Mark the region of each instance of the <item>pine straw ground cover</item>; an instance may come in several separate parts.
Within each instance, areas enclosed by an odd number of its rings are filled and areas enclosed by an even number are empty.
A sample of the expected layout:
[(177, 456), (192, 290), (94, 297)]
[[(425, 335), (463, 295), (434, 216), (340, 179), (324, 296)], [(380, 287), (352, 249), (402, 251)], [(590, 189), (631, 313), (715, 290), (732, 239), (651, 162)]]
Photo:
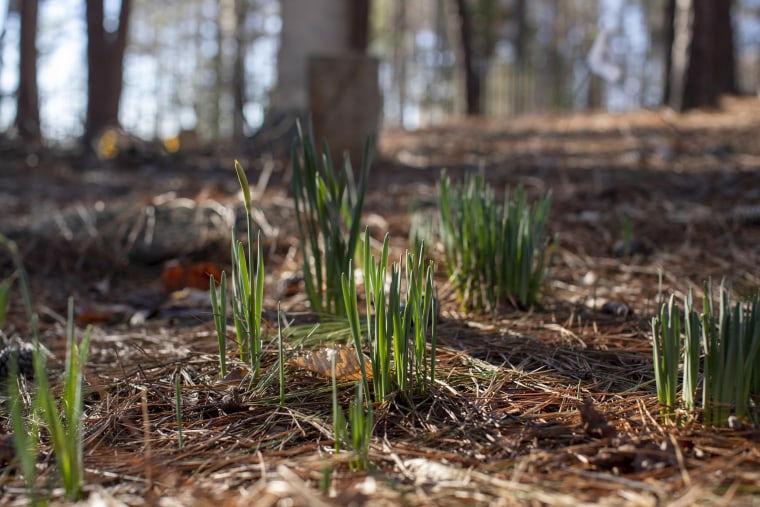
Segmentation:
[[(660, 419), (652, 370), (649, 325), (662, 271), (665, 291), (682, 294), (692, 286), (698, 291), (704, 277), (730, 276), (739, 291), (758, 289), (760, 228), (751, 208), (760, 198), (760, 149), (755, 142), (760, 115), (745, 104), (720, 115), (693, 114), (669, 126), (648, 114), (561, 119), (528, 119), (505, 126), (467, 125), (401, 137), (389, 133), (365, 217), (375, 240), (390, 229), (396, 255), (404, 250), (409, 207), (431, 207), (439, 168), (446, 164), (450, 174), (460, 175), (488, 153), (488, 177), (496, 185), (522, 183), (536, 193), (550, 187), (555, 198), (549, 222), (558, 242), (547, 277), (542, 307), (525, 313), (503, 308), (495, 319), (461, 312), (438, 263), (441, 305), (436, 386), (428, 396), (407, 400), (392, 395), (376, 408), (369, 472), (350, 472), (348, 452), (334, 455), (330, 381), (298, 365), (324, 345), (292, 338), (287, 342), (286, 403), (280, 407), (276, 372), (270, 369), (278, 357), (275, 341), (264, 350), (262, 387), (253, 386), (237, 372), (244, 366), (231, 357), (229, 378), (220, 380), (214, 326), (207, 306), (182, 317), (162, 315), (138, 326), (105, 323), (95, 327), (85, 382), (85, 487), (90, 505), (629, 505), (756, 505), (760, 500), (760, 430), (751, 423), (735, 428), (707, 428), (693, 421), (678, 426)], [(56, 243), (57, 259), (36, 259), (43, 240), (37, 237), (26, 251), (43, 321), (43, 340), (54, 354), (49, 362), (55, 389), (60, 389), (64, 337), (59, 291), (73, 291), (85, 303), (90, 285), (102, 279), (96, 261), (66, 256), (64, 247)], [(302, 291), (286, 296), (275, 289), (298, 266), (292, 209), (284, 189), (274, 184), (257, 203), (279, 236), (268, 243), (266, 321), (269, 338), (276, 336), (276, 304), (281, 298), (288, 317), (299, 322), (310, 321)], [(109, 298), (119, 301), (119, 291), (140, 287), (150, 276), (133, 266), (120, 266)], [(24, 504), (23, 480), (10, 468), (1, 479), (0, 504)], [(50, 446), (43, 444), (40, 454), (41, 481), (56, 484)], [(616, 246), (626, 222), (640, 245), (629, 257)], [(176, 377), (182, 394), (182, 449), (174, 407)], [(8, 319), (21, 335), (26, 328), (17, 304)], [(339, 385), (344, 410), (353, 394), (352, 381)], [(13, 455), (7, 436), (2, 442), (3, 459)], [(62, 276), (59, 266), (68, 266), (78, 281)], [(330, 471), (329, 491), (321, 491), (326, 469)]]

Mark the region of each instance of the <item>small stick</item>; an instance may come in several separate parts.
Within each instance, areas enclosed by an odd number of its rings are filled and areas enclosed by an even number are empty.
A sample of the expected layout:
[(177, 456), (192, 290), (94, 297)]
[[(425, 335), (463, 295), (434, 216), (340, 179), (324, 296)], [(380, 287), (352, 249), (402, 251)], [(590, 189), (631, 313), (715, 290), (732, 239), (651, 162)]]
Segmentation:
[(150, 440), (150, 425), (148, 416), (147, 393), (143, 388), (141, 396), (141, 403), (143, 423), (144, 451), (145, 473), (146, 485), (149, 492), (152, 488), (152, 452)]

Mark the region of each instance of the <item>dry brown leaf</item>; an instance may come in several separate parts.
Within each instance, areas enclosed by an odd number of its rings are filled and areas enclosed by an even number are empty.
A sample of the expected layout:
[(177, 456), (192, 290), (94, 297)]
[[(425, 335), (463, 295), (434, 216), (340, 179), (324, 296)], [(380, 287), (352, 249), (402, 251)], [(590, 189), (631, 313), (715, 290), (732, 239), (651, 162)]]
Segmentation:
[(185, 288), (193, 288), (197, 289), (208, 290), (209, 286), (209, 279), (212, 275), (218, 284), (221, 278), (221, 274), (218, 268), (209, 262), (203, 262), (190, 265), (184, 265), (175, 261), (167, 264), (164, 268), (161, 277), (167, 292), (173, 292)]
[[(290, 361), (291, 364), (303, 369), (310, 371), (324, 378), (332, 378), (332, 355), (335, 354), (335, 372), (336, 378), (340, 381), (361, 380), (361, 370), (358, 358), (355, 349), (352, 347), (342, 346), (344, 347), (318, 349), (304, 356), (298, 357)], [(367, 377), (372, 379), (372, 370), (369, 361), (365, 359), (365, 367), (367, 371)]]

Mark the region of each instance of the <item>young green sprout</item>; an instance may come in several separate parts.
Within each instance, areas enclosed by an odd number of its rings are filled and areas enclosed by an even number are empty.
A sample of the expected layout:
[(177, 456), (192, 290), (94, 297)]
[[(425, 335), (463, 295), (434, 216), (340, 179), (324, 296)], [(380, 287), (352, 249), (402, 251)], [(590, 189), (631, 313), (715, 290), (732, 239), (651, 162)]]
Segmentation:
[(543, 279), (549, 242), (545, 233), (551, 199), (550, 194), (543, 195), (533, 205), (529, 205), (522, 188), (518, 187), (513, 195), (506, 191), (503, 204), (498, 204), (493, 189), (486, 183), (483, 172), (473, 175), (468, 175), (463, 185), (455, 186), (447, 174), (443, 174), (439, 183), (439, 218), (441, 239), (444, 246), (447, 271), (463, 305), (476, 311), (487, 310), (494, 312), (502, 302), (510, 302), (526, 308), (536, 304)]
[(674, 296), (671, 296), (669, 302), (661, 304), (659, 314), (652, 319), (653, 351), (653, 359), (658, 399), (661, 406), (661, 414), (668, 418), (672, 416), (677, 403), (676, 397), (678, 384), (681, 343), (681, 318)]
[(407, 252), (403, 261), (391, 264), (390, 285), (386, 288), (386, 282), (389, 252), (389, 236), (386, 235), (379, 260), (369, 252), (369, 232), (365, 230), (363, 273), (365, 296), (368, 308), (366, 315), (366, 329), (360, 327), (355, 277), (352, 270), (342, 276), (342, 287), (349, 325), (358, 357), (366, 392), (370, 391), (363, 349), (366, 345), (370, 356), (374, 401), (380, 402), (395, 389), (409, 397), (416, 393), (427, 392), (434, 382), (435, 374), (436, 334), (436, 304), (432, 262), (425, 268), (420, 258), (415, 262), (413, 256)]
[(729, 293), (721, 283), (717, 312), (713, 300), (712, 282), (707, 282), (704, 289), (703, 312), (701, 316), (694, 310), (691, 290), (685, 298), (683, 315), (679, 311), (672, 295), (667, 304), (662, 303), (658, 314), (652, 320), (654, 370), (661, 413), (671, 419), (678, 404), (677, 396), (679, 376), (679, 365), (682, 365), (683, 378), (681, 397), (684, 409), (691, 411), (695, 410), (701, 370), (703, 422), (707, 425), (723, 426), (733, 414), (739, 420), (747, 418), (750, 397), (760, 393), (757, 379), (760, 375), (760, 298), (756, 295), (747, 302), (732, 305)]
[(220, 367), (220, 377), (224, 377), (227, 375), (226, 360), (226, 333), (227, 311), (227, 281), (226, 272), (223, 272), (220, 280), (218, 294), (214, 277), (210, 275), (210, 292), (214, 322), (217, 336), (218, 344)]
[[(235, 167), (242, 190), (246, 212), (247, 236), (247, 245), (240, 241), (236, 241), (233, 232), (231, 245), (232, 281), (232, 310), (237, 340), (241, 358), (249, 362), (253, 379), (258, 379), (260, 374), (262, 342), (261, 317), (262, 313), (264, 282), (264, 268), (261, 232), (258, 232), (256, 258), (253, 257), (254, 236), (253, 231), (252, 208), (249, 185), (242, 166), (235, 160)], [(220, 331), (226, 324), (221, 322), (222, 316), (226, 316), (226, 308), (222, 308), (221, 302), (217, 305), (212, 294), (212, 301), (218, 337), (221, 343)], [(224, 348), (220, 345), (220, 354)], [(219, 297), (223, 301), (223, 295)]]
[(343, 316), (345, 311), (341, 295), (341, 274), (347, 272), (349, 263), (353, 260), (360, 234), (360, 222), (367, 186), (373, 148), (371, 138), (366, 141), (358, 186), (354, 181), (353, 171), (347, 156), (338, 169), (333, 165), (328, 144), (324, 143), (323, 156), (319, 159), (310, 127), (305, 133), (298, 122), (299, 143), (294, 145), (292, 153), (292, 187), (302, 255), (305, 286), (312, 310), (319, 316)]

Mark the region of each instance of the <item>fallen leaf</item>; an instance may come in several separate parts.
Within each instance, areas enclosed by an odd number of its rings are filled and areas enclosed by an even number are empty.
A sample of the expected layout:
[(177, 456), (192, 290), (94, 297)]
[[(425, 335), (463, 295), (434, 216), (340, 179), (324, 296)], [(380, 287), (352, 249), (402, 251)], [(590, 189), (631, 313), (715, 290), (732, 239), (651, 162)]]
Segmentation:
[[(332, 379), (332, 356), (335, 355), (335, 376), (340, 381), (361, 380), (361, 370), (358, 358), (354, 347), (344, 347), (334, 348), (325, 348), (313, 351), (306, 355), (294, 359), (289, 362), (291, 364), (314, 373), (324, 378)], [(372, 372), (371, 365), (365, 357), (365, 365), (368, 379), (372, 377)]]
[(208, 290), (210, 277), (213, 276), (217, 284), (221, 278), (221, 273), (217, 267), (208, 262), (202, 262), (187, 266), (182, 264), (177, 261), (173, 261), (166, 264), (163, 270), (161, 277), (166, 291), (171, 292), (186, 288), (192, 288), (204, 290)]

